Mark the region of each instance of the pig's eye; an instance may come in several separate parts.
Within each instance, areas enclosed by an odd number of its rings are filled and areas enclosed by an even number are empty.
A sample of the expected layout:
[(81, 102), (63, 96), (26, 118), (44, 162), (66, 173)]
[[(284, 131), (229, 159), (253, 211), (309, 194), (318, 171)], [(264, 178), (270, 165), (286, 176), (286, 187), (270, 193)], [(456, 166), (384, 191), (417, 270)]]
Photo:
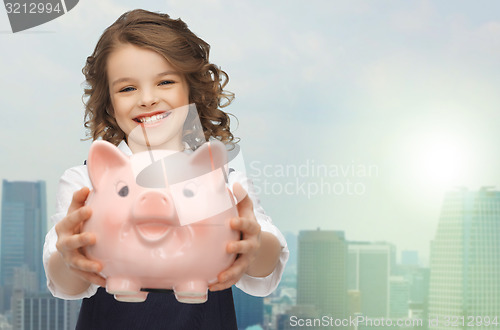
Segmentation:
[(129, 189), (127, 185), (123, 182), (119, 182), (116, 186), (118, 195), (122, 197), (126, 197), (129, 193)]
[(197, 185), (193, 182), (189, 182), (191, 183), (186, 184), (183, 190), (183, 193), (185, 197), (190, 198), (194, 196), (196, 194), (197, 190)]
[(125, 186), (121, 188), (118, 193), (121, 197), (126, 197), (128, 195), (129, 191), (128, 186)]

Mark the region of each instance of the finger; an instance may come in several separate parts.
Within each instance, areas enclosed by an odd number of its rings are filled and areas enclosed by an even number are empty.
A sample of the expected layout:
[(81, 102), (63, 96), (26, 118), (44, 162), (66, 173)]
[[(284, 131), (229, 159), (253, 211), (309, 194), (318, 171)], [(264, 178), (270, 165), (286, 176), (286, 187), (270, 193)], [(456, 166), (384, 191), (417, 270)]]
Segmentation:
[(222, 282), (219, 282), (210, 286), (209, 289), (211, 291), (217, 291), (226, 289), (237, 283), (239, 279), (241, 276), (237, 277), (229, 277), (226, 281)]
[(231, 228), (234, 230), (240, 231), (247, 235), (257, 235), (261, 232), (261, 228), (258, 222), (253, 218), (237, 217), (231, 219), (230, 224)]
[(245, 260), (247, 258), (242, 257), (237, 260), (230, 268), (223, 272), (219, 274), (218, 278), (219, 282), (209, 287), (210, 291), (216, 291), (223, 290), (230, 287), (238, 282), (245, 272), (248, 267), (249, 262)]
[(72, 212), (68, 212), (67, 216), (63, 218), (64, 219), (57, 223), (55, 229), (59, 237), (62, 234), (73, 234), (76, 227), (80, 225), (81, 223), (89, 219), (92, 213), (91, 207), (84, 206)]
[(235, 282), (230, 282), (218, 283), (210, 286), (209, 289), (211, 291), (219, 291), (224, 290), (231, 287), (233, 285), (237, 282), (237, 281)]
[(92, 272), (97, 273), (101, 271), (102, 267), (100, 263), (99, 262), (88, 259), (87, 257), (80, 253), (74, 253), (69, 257), (70, 261), (69, 264), (68, 262), (70, 268), (74, 270), (80, 270), (86, 272)]
[(233, 193), (237, 200), (237, 203), (239, 203), (248, 195), (246, 191), (241, 185), (241, 184), (237, 182), (233, 184)]
[(240, 273), (240, 274), (233, 276), (228, 277), (226, 281), (222, 282), (217, 282), (219, 283), (214, 284), (209, 287), (210, 291), (216, 291), (223, 290), (229, 288), (233, 285), (235, 285), (239, 281), (241, 277), (244, 273)]
[(228, 243), (226, 250), (228, 253), (241, 254), (246, 254), (250, 252), (255, 251), (259, 248), (259, 243), (255, 240), (240, 240), (242, 241), (237, 241)]
[(215, 291), (219, 291), (224, 290), (232, 286), (230, 285), (226, 286), (226, 285), (221, 283), (217, 283), (217, 284), (210, 285), (208, 289), (213, 292)]
[(218, 279), (220, 283), (231, 281), (235, 279), (236, 279), (237, 282), (245, 272), (250, 264), (250, 259), (248, 255), (243, 255), (239, 257), (241, 258), (236, 259), (232, 266), (226, 270), (219, 274)]
[(56, 248), (60, 251), (70, 251), (85, 247), (86, 246), (95, 244), (96, 238), (94, 234), (90, 233), (81, 233), (83, 234), (70, 235), (72, 236), (61, 238), (56, 244)]
[(238, 213), (240, 217), (244, 217), (252, 219), (255, 219), (255, 215), (253, 209), (253, 203), (248, 194), (237, 204), (237, 207)]
[(72, 200), (70, 205), (68, 209), (68, 214), (80, 208), (85, 205), (85, 202), (88, 196), (90, 191), (88, 187), (84, 187), (79, 190), (75, 192), (74, 192)]

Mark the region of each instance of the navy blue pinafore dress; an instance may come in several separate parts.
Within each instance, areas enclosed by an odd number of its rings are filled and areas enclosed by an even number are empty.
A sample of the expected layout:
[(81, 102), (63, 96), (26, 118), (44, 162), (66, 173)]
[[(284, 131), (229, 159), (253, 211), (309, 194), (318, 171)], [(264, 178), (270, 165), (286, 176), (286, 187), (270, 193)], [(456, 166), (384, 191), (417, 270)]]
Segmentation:
[(139, 303), (120, 302), (115, 300), (113, 296), (107, 293), (104, 288), (99, 288), (96, 294), (92, 297), (83, 299), (76, 330), (159, 330), (164, 329), (183, 330), (195, 330), (200, 329), (205, 330), (230, 330), (237, 329), (237, 324), (231, 288), (221, 291), (209, 292), (207, 302), (200, 304), (189, 304), (179, 303), (173, 294), (161, 292), (150, 292), (145, 302)]

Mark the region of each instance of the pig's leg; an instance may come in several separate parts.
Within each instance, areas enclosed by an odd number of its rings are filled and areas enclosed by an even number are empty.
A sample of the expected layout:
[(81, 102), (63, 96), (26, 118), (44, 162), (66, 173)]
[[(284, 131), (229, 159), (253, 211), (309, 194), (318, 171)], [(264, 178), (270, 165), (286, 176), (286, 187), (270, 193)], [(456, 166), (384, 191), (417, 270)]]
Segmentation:
[(139, 292), (140, 293), (130, 295), (116, 294), (114, 296), (116, 300), (123, 302), (143, 302), (146, 300), (148, 293), (146, 292), (141, 292), (143, 291)]
[(111, 294), (120, 295), (134, 295), (140, 292), (141, 284), (140, 282), (134, 279), (125, 277), (108, 277), (106, 281), (106, 291)]
[(207, 295), (208, 287), (206, 281), (198, 280), (194, 280), (190, 281), (184, 282), (178, 284), (174, 287), (174, 291), (176, 298), (179, 302), (186, 303), (203, 303), (207, 301)]

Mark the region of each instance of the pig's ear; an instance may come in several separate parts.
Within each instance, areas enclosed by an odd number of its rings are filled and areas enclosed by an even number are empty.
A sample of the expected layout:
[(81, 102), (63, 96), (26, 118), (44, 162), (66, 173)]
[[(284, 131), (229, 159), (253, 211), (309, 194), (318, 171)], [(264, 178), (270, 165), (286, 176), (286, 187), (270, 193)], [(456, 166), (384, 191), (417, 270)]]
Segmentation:
[(212, 171), (223, 166), (227, 165), (227, 153), (225, 145), (221, 142), (217, 140), (212, 140), (212, 141), (205, 143), (200, 147), (191, 155), (190, 160), (191, 164), (197, 166), (207, 166), (204, 168), (208, 171)]
[(109, 174), (113, 170), (123, 167), (128, 163), (128, 159), (117, 147), (110, 143), (105, 141), (96, 141), (91, 144), (87, 165), (90, 179), (95, 190), (98, 187), (102, 179), (102, 178)]

